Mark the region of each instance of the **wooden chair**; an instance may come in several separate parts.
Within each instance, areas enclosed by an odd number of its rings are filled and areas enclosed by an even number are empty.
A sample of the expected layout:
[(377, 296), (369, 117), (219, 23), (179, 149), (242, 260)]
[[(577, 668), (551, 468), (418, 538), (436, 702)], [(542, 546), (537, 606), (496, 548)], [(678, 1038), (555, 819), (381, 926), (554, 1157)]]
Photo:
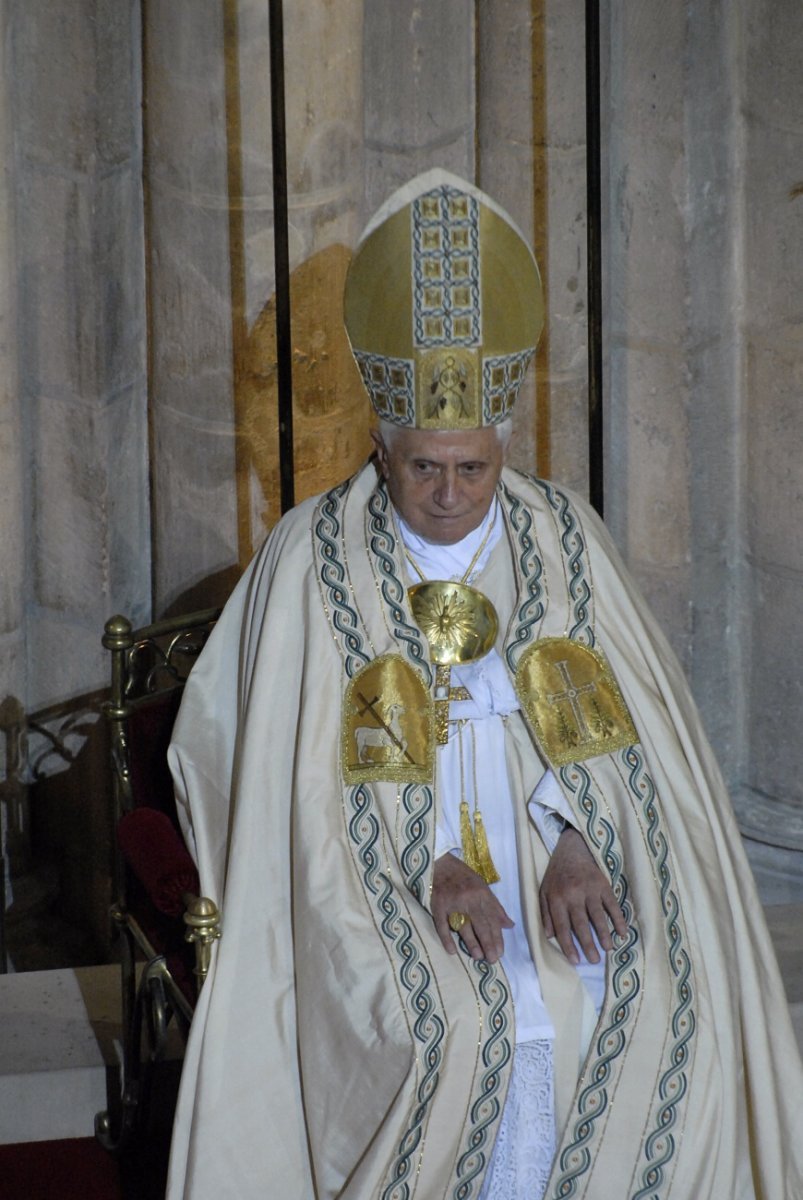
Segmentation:
[(96, 1135), (104, 1146), (117, 1153), (124, 1150), (145, 1121), (153, 1065), (163, 1058), (171, 1024), (186, 1038), (199, 990), (208, 970), (213, 943), (220, 935), (220, 916), (214, 901), (200, 896), (197, 872), (181, 836), (166, 754), (184, 683), (220, 612), (216, 609), (164, 620), (136, 630), (124, 616), (114, 616), (106, 623), (103, 641), (111, 656), (111, 690), (104, 711), (110, 727), (114, 845), (112, 922), (120, 949), (123, 1040), (120, 1084), (110, 1089), (109, 1107), (95, 1117)]

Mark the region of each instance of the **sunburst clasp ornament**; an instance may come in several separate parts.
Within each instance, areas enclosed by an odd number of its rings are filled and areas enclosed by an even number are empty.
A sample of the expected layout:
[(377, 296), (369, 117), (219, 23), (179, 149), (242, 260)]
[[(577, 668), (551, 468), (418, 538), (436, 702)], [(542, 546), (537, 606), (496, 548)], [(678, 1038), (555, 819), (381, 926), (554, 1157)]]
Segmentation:
[(498, 618), (493, 605), (482, 593), (465, 584), (435, 580), (423, 582), (410, 588), (408, 593), (415, 620), (428, 642), (432, 661), (438, 665), (453, 665), (474, 661), (484, 656), (494, 645), (498, 630)]

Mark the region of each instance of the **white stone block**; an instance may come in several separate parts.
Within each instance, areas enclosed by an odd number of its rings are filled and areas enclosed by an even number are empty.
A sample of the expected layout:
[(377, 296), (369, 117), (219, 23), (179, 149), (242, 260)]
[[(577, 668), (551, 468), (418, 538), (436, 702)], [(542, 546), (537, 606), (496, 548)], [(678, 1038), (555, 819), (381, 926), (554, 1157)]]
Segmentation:
[[(121, 1021), (120, 972), (117, 965), (0, 975), (0, 1026), (4, 1030), (0, 1045), (0, 1145), (93, 1136), (95, 1114), (107, 1108), (106, 1069), (118, 1067), (121, 1057)], [(180, 1051), (175, 1038), (170, 1039), (167, 1057), (175, 1058)]]
[(72, 0), (68, 3), (25, 4), (14, 6), (13, 60), (15, 64), (17, 95), (16, 116), (20, 148), (24, 157), (73, 172), (86, 173), (123, 162), (138, 152), (140, 83), (138, 39), (136, 35), (139, 6), (137, 0)]
[(473, 5), (467, 0), (444, 0), (437, 4), (422, 4), (409, 0), (394, 3), (365, 5), (364, 32), (365, 58), (365, 138), (370, 147), (382, 146), (396, 153), (454, 144), (473, 124)]

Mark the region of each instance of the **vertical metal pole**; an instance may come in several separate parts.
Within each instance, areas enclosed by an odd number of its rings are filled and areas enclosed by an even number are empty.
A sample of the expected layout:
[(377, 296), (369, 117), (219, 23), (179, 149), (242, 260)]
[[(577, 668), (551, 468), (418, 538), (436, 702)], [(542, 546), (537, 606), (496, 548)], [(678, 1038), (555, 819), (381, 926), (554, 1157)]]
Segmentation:
[(586, 132), (587, 154), (587, 281), (588, 303), (588, 426), (589, 448), (589, 501), (600, 515), (604, 516), (603, 405), (602, 301), (601, 179), (600, 96), (600, 45), (599, 0), (586, 0)]
[(276, 294), (276, 313), (280, 494), (281, 512), (285, 512), (294, 505), (293, 422), (292, 399), (292, 348), (291, 333), (286, 144), (283, 20), (283, 0), (269, 0), (270, 78), (274, 222), (274, 251)]

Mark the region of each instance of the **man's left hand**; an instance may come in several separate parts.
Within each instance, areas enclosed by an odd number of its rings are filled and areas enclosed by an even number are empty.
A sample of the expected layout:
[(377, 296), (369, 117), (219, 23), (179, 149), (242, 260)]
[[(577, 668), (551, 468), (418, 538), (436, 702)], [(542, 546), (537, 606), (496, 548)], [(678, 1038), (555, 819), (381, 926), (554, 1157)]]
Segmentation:
[(569, 961), (576, 966), (580, 962), (573, 936), (577, 939), (588, 961), (596, 964), (600, 957), (592, 935), (592, 928), (605, 951), (613, 949), (611, 926), (620, 936), (626, 936), (629, 927), (611, 887), (593, 857), (580, 833), (570, 826), (564, 830), (552, 855), (540, 889), (540, 908), (546, 936), (555, 938)]

